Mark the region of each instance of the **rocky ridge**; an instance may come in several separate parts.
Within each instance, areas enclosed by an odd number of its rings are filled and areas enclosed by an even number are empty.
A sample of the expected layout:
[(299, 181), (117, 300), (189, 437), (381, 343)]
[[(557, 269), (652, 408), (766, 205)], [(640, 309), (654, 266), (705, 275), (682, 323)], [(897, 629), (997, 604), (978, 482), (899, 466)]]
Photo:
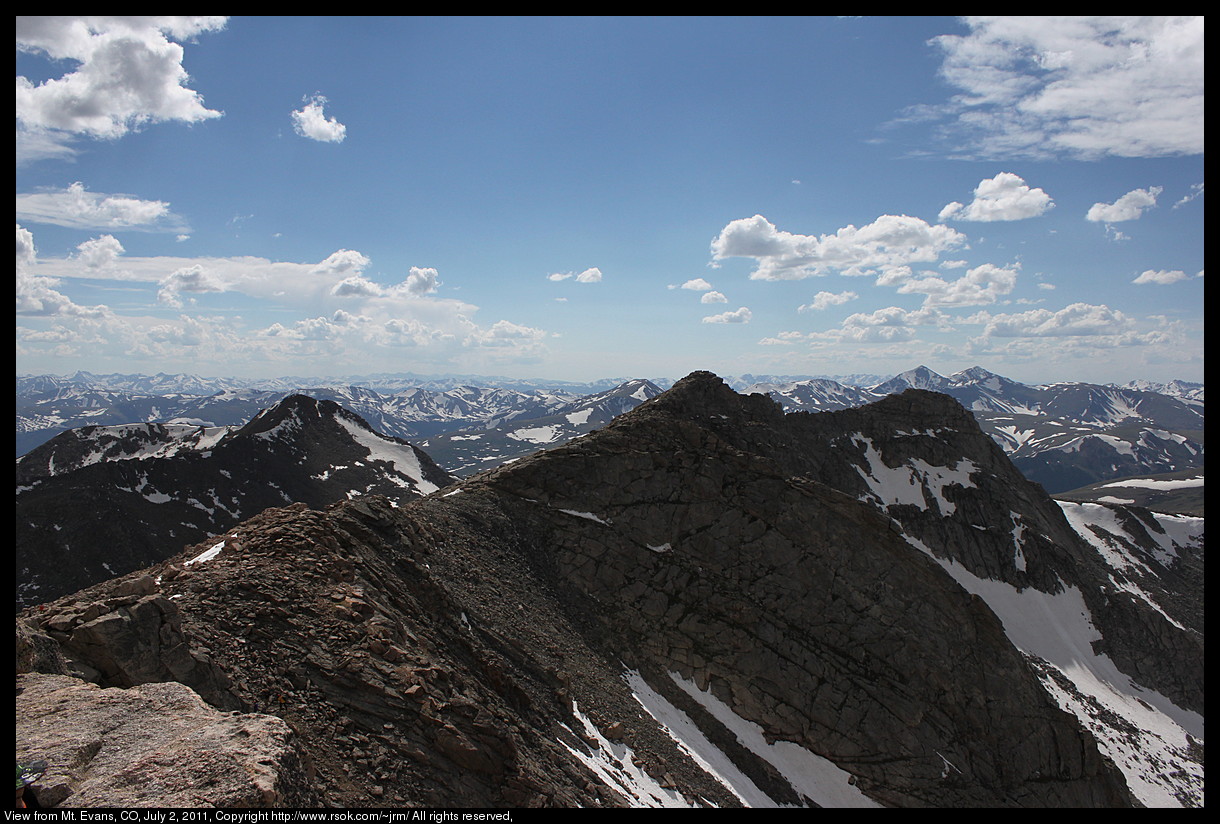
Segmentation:
[(329, 401), (294, 394), (239, 427), (205, 428), (141, 424), (112, 427), (88, 427), (63, 433), (16, 462), (16, 596), (18, 606), (49, 599), (162, 560), (269, 507), (301, 501), (317, 508), (361, 493), (414, 498), (453, 481), (426, 454), (408, 442), (376, 433), (358, 416)]
[[(764, 396), (739, 396), (707, 373), (697, 373), (598, 432), (402, 505), (371, 495), (316, 511), (300, 504), (268, 511), (163, 564), (23, 613), (21, 623), (58, 641), (72, 671), (105, 681), (97, 644), (86, 644), (100, 620), (131, 640), (101, 645), (180, 656), (159, 644), (163, 626), (178, 627), (196, 669), (216, 675), (214, 703), (278, 715), (299, 731), (326, 803), (500, 806), (816, 804), (918, 806), (1116, 806), (1168, 796), (1185, 804), (1202, 774), (1178, 753), (1184, 777), (1175, 785), (1116, 769), (1104, 726), (1086, 727), (1047, 684), (1063, 676), (1056, 664), (1020, 646), (995, 594), (970, 592), (971, 579), (1051, 600), (1100, 581), (1101, 567), (1052, 502), (1016, 472), (968, 414), (944, 397), (919, 391), (844, 413), (786, 416)], [(1100, 623), (1135, 628), (1121, 646), (1136, 645), (1153, 630), (1185, 638), (1168, 653), (1146, 649), (1156, 666), (1170, 669), (1158, 688), (1202, 712), (1202, 636), (1185, 606), (1139, 602)], [(108, 617), (119, 611), (159, 615), (158, 624)], [(714, 775), (701, 765), (713, 752), (732, 763)], [(801, 777), (789, 771), (793, 751), (806, 760)], [(1101, 598), (1087, 605), (1098, 617), (1108, 608)]]

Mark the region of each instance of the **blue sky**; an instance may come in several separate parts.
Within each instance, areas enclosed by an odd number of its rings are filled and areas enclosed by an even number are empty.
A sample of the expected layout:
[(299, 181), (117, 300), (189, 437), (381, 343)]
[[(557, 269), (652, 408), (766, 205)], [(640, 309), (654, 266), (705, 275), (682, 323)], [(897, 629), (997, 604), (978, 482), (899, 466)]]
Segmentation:
[(17, 372), (176, 372), (251, 377), (455, 372), (581, 380), (617, 376), (679, 377), (696, 368), (731, 374), (891, 374), (923, 363), (946, 374), (976, 364), (1026, 382), (1203, 379), (1203, 27), (1202, 18), (17, 18)]

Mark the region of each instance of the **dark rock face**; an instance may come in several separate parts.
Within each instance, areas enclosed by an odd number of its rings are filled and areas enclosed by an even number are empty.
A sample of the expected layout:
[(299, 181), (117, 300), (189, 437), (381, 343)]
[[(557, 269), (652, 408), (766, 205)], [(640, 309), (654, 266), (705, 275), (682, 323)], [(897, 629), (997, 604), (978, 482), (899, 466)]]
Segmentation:
[[(920, 806), (1124, 806), (1133, 802), (1128, 782), (1081, 724), (1047, 690), (1048, 673), (1014, 646), (997, 614), (945, 571), (950, 562), (1017, 591), (1099, 586), (1097, 565), (1054, 504), (1018, 474), (960, 406), (936, 394), (913, 391), (864, 408), (820, 415), (785, 415), (765, 396), (738, 396), (712, 375), (698, 372), (596, 433), (402, 505), (371, 495), (315, 511), (302, 504), (266, 511), (166, 562), (22, 614), (30, 630), (61, 641), (69, 668), (97, 680), (179, 679), (169, 661), (211, 674), (212, 703), (280, 716), (298, 730), (324, 803), (341, 805), (590, 806), (790, 804)], [(1178, 631), (1177, 664), (1155, 649), (1136, 668), (1171, 668), (1185, 697), (1202, 676), (1201, 637)], [(1136, 604), (1133, 615), (1105, 619), (1144, 634), (1169, 631)], [(718, 781), (692, 755), (710, 749), (732, 761), (731, 776)], [(812, 765), (803, 779), (789, 772), (794, 751)], [(110, 642), (85, 643), (114, 626)]]
[(454, 480), (411, 443), (375, 434), (363, 420), (334, 403), (295, 394), (257, 416), (243, 427), (205, 432), (199, 428), (150, 425), (87, 428), (64, 433), (17, 461), (16, 598), (18, 606), (47, 600), (160, 561), (267, 508), (300, 501), (319, 508), (356, 494), (421, 495)]

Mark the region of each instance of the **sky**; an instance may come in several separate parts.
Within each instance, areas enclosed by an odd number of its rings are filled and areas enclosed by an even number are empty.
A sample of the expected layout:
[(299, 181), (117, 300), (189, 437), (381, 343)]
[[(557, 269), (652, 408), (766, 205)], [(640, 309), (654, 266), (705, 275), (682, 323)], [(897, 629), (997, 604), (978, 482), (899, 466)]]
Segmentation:
[(924, 364), (945, 375), (976, 364), (1023, 382), (1203, 379), (1203, 18), (846, 18), (18, 17), (16, 24), (16, 361), (18, 374), (187, 372), (211, 377), (354, 376), (379, 373), (474, 374), (584, 381), (613, 377), (679, 377), (699, 368), (725, 375), (890, 375)]

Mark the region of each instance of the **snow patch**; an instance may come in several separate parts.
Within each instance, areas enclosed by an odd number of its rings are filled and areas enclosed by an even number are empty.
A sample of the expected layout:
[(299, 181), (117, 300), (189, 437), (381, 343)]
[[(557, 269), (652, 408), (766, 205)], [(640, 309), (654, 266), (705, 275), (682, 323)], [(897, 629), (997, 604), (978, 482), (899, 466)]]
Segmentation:
[(558, 741), (570, 754), (580, 761), (606, 785), (620, 793), (632, 806), (655, 808), (688, 808), (692, 806), (678, 791), (661, 788), (659, 783), (640, 767), (636, 765), (633, 750), (624, 744), (612, 742), (603, 735), (586, 715), (581, 712), (574, 700), (571, 710), (584, 729), (583, 739), (591, 742), (591, 753), (580, 752), (562, 740)]
[(593, 521), (603, 525), (609, 526), (610, 522), (599, 517), (590, 512), (577, 511), (568, 509), (560, 509), (559, 511), (565, 514)]
[(550, 443), (561, 438), (562, 434), (556, 426), (549, 425), (545, 426), (515, 430), (507, 434), (508, 438), (529, 443), (542, 444)]
[(742, 718), (709, 691), (700, 690), (696, 684), (675, 673), (669, 675), (678, 686), (711, 713), (716, 719), (733, 733), (741, 744), (776, 769), (795, 791), (824, 807), (880, 807), (850, 782), (852, 775), (829, 760), (792, 742), (784, 741), (767, 742), (761, 726)]
[(199, 563), (204, 563), (213, 559), (224, 549), (227, 541), (223, 540), (202, 553), (184, 563), (184, 566), (190, 566)]
[(410, 479), (419, 493), (426, 495), (439, 489), (436, 484), (426, 480), (417, 454), (411, 445), (388, 440), (342, 416), (335, 418), (350, 434), (355, 442), (368, 450), (369, 461), (383, 461), (389, 463), (397, 473)]
[(737, 797), (744, 806), (754, 808), (772, 808), (780, 806), (742, 772), (727, 755), (708, 739), (691, 719), (648, 685), (637, 671), (631, 671), (624, 676), (635, 699), (662, 727), (671, 738), (707, 773)]
[(1204, 477), (1196, 477), (1187, 479), (1175, 480), (1131, 479), (1112, 482), (1100, 485), (1104, 488), (1120, 487), (1125, 488), (1143, 488), (1157, 490), (1170, 490), (1187, 488), (1204, 487)]
[(944, 492), (947, 486), (975, 488), (971, 477), (978, 467), (966, 458), (949, 467), (931, 465), (921, 459), (914, 459), (906, 465), (891, 468), (885, 463), (880, 453), (868, 438), (856, 433), (852, 438), (853, 443), (863, 450), (869, 468), (855, 467), (881, 506), (911, 504), (923, 509), (928, 509), (925, 491), (932, 495), (942, 516), (953, 515), (957, 506), (945, 497)]

